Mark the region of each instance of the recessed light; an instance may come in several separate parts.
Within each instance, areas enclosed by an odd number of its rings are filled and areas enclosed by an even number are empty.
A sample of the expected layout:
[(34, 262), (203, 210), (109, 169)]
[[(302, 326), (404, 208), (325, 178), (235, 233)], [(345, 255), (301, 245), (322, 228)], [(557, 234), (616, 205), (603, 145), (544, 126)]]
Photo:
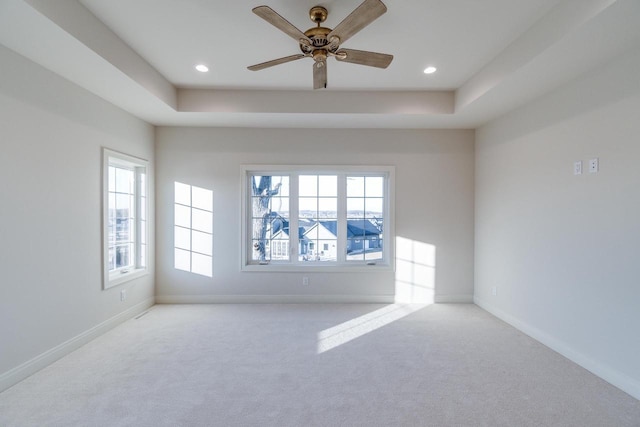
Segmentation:
[(428, 66), (428, 67), (424, 69), (424, 73), (427, 74), (432, 74), (436, 72), (437, 68), (433, 66)]
[(209, 69), (206, 65), (200, 64), (198, 65), (196, 65), (195, 68), (197, 71), (202, 72), (204, 73), (209, 71)]

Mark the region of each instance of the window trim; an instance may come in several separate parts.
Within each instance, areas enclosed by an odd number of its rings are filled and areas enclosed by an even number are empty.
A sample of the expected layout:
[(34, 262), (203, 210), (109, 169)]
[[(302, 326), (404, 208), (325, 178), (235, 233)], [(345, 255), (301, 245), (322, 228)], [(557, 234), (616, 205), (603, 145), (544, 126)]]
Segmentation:
[[(103, 147), (102, 154), (102, 202), (101, 206), (102, 214), (102, 273), (103, 290), (109, 289), (132, 280), (149, 274), (148, 266), (149, 220), (149, 168), (147, 160), (122, 153)], [(108, 210), (109, 182), (109, 166), (115, 163), (134, 170), (135, 178), (135, 187), (134, 191), (135, 203), (135, 260), (134, 268), (127, 272), (114, 273), (109, 271), (109, 238), (108, 234), (109, 214)], [(146, 174), (144, 205), (142, 205), (140, 169)], [(147, 244), (147, 262), (142, 266), (140, 249), (143, 240)], [(144, 231), (140, 225), (142, 221), (141, 214), (143, 206), (146, 214)]]
[[(241, 231), (241, 271), (254, 272), (370, 272), (393, 271), (395, 267), (395, 166), (366, 165), (241, 165), (241, 219), (240, 223)], [(345, 177), (349, 175), (374, 176), (384, 175), (385, 179), (385, 186), (384, 209), (386, 214), (383, 235), (385, 246), (382, 260), (376, 260), (375, 264), (365, 261), (342, 261), (304, 264), (292, 259), (288, 261), (269, 261), (262, 263), (251, 260), (251, 246), (249, 242), (251, 234), (251, 216), (250, 211), (251, 201), (250, 182), (249, 177), (255, 175), (313, 175), (334, 174)], [(293, 199), (297, 197), (297, 183), (291, 183), (290, 206), (291, 210), (297, 210), (298, 201)], [(293, 238), (289, 245), (291, 255), (297, 257), (297, 242)], [(338, 206), (346, 202), (346, 196), (338, 185)], [(346, 237), (337, 241), (346, 244)]]

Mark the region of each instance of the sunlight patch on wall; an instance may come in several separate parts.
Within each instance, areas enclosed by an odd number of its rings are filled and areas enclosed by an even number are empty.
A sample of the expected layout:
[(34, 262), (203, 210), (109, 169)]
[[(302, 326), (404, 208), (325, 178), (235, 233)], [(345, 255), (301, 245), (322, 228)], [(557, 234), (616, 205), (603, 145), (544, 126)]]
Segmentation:
[(212, 277), (212, 242), (213, 220), (213, 194), (211, 190), (185, 184), (175, 181), (174, 186), (175, 191), (174, 202), (174, 265), (175, 269), (205, 276)]
[(318, 333), (317, 353), (320, 354), (353, 340), (402, 318), (427, 306), (429, 304), (393, 304), (330, 328), (324, 330)]
[(395, 303), (411, 303), (430, 304), (434, 302), (435, 288), (436, 258), (436, 247), (430, 244), (398, 236), (396, 239), (396, 254)]
[(396, 237), (396, 252), (395, 303), (328, 329), (319, 332), (317, 349), (318, 355), (355, 339), (400, 319), (429, 305), (434, 302), (436, 261), (436, 247), (430, 244), (402, 237)]

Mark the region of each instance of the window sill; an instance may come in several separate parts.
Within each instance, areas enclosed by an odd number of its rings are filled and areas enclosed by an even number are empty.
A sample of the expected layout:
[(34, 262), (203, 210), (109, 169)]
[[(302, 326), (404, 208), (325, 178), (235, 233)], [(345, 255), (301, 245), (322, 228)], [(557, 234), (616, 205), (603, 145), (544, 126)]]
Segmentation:
[(110, 274), (106, 279), (104, 285), (104, 290), (112, 288), (125, 283), (139, 278), (145, 276), (149, 274), (148, 269), (137, 269), (125, 274), (116, 274), (112, 276)]
[(241, 271), (246, 272), (280, 272), (303, 273), (315, 272), (328, 273), (369, 273), (392, 272), (394, 268), (388, 264), (365, 265), (361, 264), (353, 265), (311, 265), (307, 266), (303, 265), (289, 265), (283, 264), (271, 263), (269, 264), (251, 264), (242, 266)]

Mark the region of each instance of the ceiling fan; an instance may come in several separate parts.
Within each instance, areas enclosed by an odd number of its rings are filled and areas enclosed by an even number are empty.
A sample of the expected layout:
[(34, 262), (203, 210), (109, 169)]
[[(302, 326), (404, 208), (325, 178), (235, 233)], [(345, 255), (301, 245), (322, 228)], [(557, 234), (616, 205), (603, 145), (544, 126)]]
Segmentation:
[(302, 53), (273, 60), (247, 67), (252, 71), (256, 71), (281, 64), (308, 57), (313, 58), (313, 81), (314, 89), (327, 88), (327, 67), (326, 60), (332, 56), (340, 61), (386, 69), (393, 59), (392, 55), (373, 52), (341, 48), (341, 44), (368, 25), (387, 11), (386, 6), (379, 0), (366, 0), (333, 29), (320, 26), (326, 19), (328, 15), (327, 9), (321, 6), (315, 6), (311, 8), (309, 14), (310, 18), (317, 26), (302, 32), (268, 6), (259, 6), (252, 9), (254, 13), (296, 40), (299, 44)]

